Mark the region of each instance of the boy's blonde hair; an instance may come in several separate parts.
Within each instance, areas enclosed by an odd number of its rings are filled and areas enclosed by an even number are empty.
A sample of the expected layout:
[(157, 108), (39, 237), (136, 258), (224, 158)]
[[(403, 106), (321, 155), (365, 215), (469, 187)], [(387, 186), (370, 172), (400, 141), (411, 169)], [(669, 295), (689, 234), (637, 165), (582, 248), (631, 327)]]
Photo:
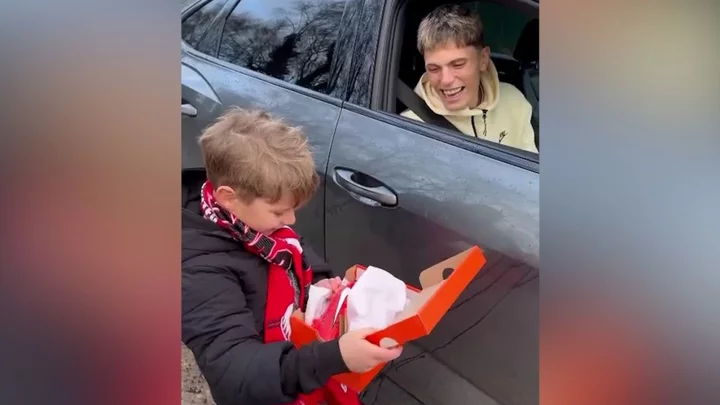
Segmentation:
[(300, 128), (292, 127), (262, 111), (250, 111), (235, 107), (230, 109), (212, 125), (205, 129), (199, 139), (199, 143), (203, 156), (208, 178), (215, 188), (222, 186), (230, 186), (246, 203), (258, 198), (268, 199), (272, 204), (278, 201), (288, 192), (294, 199), (296, 207), (304, 204), (309, 201), (317, 188), (319, 180), (307, 139)]
[(432, 51), (442, 46), (449, 45), (454, 45), (458, 47), (474, 46), (480, 48), (484, 47), (484, 30), (479, 14), (465, 7), (454, 4), (438, 6), (422, 20), (418, 29), (417, 40), (417, 47), (420, 53), (424, 55), (426, 51)]

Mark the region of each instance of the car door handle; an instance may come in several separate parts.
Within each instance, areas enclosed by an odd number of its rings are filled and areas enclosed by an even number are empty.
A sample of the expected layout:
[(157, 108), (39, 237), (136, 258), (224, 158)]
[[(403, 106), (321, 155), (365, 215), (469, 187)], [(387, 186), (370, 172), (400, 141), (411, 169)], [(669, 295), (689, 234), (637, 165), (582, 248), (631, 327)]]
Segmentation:
[(184, 115), (188, 116), (193, 117), (197, 116), (198, 111), (197, 110), (194, 106), (188, 103), (182, 103), (181, 106), (181, 114)]
[(334, 171), (333, 179), (339, 186), (348, 191), (382, 204), (382, 205), (392, 207), (397, 205), (398, 201), (397, 194), (377, 180), (370, 176), (356, 171), (337, 167)]

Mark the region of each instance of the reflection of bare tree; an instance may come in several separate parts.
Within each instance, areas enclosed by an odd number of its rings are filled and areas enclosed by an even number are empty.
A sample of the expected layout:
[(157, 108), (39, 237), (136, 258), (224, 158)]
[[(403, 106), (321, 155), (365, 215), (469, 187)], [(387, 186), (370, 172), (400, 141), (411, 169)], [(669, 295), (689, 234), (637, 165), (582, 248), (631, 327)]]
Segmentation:
[(219, 13), (225, 1), (212, 1), (185, 20), (182, 26), (182, 35), (186, 42), (199, 51), (215, 56), (240, 66), (345, 100), (364, 106), (368, 105), (379, 31), (382, 2), (367, 0), (300, 0), (289, 6), (276, 8), (269, 14), (258, 14), (258, 10), (266, 10), (259, 0), (242, 0), (227, 18)]
[(210, 32), (208, 29), (212, 21), (218, 14), (225, 2), (220, 2), (214, 1), (196, 11), (182, 23), (182, 37), (184, 41), (194, 48), (198, 48), (200, 44)]
[[(348, 101), (361, 105), (369, 105), (371, 78), (374, 72), (376, 51), (376, 45), (378, 41), (379, 31), (370, 29), (358, 33), (358, 37), (354, 41), (356, 45), (353, 54), (360, 57), (352, 63), (349, 78), (350, 85), (347, 96)], [(361, 10), (357, 10), (360, 14), (361, 27), (379, 27), (381, 22), (379, 17), (383, 14), (381, 10), (383, 2), (375, 1), (364, 1)]]
[(296, 3), (291, 9), (277, 9), (272, 18), (256, 18), (250, 10), (244, 10), (242, 1), (229, 17), (226, 23), (220, 47), (219, 57), (232, 63), (249, 68), (258, 72), (322, 92), (328, 92), (330, 69), (335, 50), (335, 45), (345, 1), (301, 2)]

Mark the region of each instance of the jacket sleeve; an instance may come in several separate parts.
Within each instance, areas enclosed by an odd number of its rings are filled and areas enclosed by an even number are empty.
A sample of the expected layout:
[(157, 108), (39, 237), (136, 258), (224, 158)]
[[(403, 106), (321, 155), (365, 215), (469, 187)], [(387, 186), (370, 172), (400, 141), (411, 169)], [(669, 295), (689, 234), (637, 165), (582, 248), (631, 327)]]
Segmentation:
[(224, 269), (192, 267), (183, 269), (182, 282), (182, 340), (195, 356), (200, 370), (209, 384), (213, 398), (218, 405), (252, 404), (257, 405), (275, 405), (292, 401), (301, 393), (308, 393), (324, 385), (331, 376), (348, 371), (340, 353), (338, 341), (318, 342), (296, 350), (290, 342), (264, 343), (255, 326), (255, 319), (246, 304), (245, 295), (236, 278)]
[(305, 257), (312, 269), (313, 273), (313, 283), (317, 283), (318, 281), (336, 276), (336, 275), (342, 277), (342, 274), (335, 274), (329, 265), (318, 255), (315, 252), (302, 236), (299, 238)]

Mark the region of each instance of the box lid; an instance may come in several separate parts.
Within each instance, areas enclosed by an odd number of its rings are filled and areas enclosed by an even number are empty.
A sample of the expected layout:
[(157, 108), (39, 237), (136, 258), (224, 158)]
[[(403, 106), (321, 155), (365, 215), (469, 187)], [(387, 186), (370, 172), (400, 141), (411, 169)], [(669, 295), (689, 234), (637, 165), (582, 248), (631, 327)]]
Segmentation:
[(391, 346), (407, 342), (429, 334), (485, 264), (486, 260), (480, 247), (474, 246), (467, 250), (434, 265), (422, 271), (419, 276), (422, 290), (412, 296), (408, 305), (398, 317), (395, 323), (380, 331), (368, 336), (368, 340), (382, 346)]

